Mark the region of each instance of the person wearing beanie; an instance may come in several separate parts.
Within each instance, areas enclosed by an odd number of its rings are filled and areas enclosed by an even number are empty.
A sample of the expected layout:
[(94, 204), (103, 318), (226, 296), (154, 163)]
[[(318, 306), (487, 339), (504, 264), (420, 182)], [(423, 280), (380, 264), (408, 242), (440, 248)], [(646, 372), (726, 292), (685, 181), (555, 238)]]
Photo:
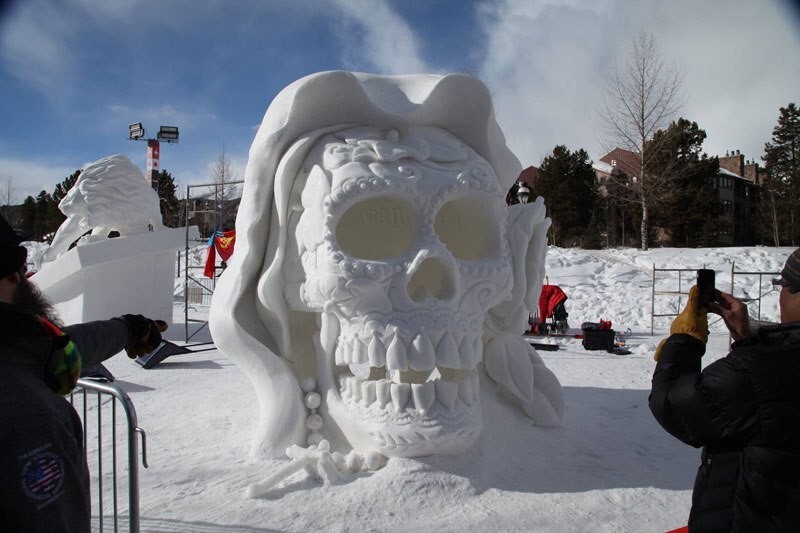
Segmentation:
[(5, 219), (0, 216), (0, 530), (11, 532), (89, 532), (91, 515), (89, 473), (83, 447), (83, 432), (79, 416), (63, 396), (72, 391), (83, 368), (96, 364), (124, 350), (133, 358), (154, 350), (161, 341), (160, 332), (167, 328), (164, 322), (151, 320), (139, 315), (126, 315), (108, 320), (65, 326), (60, 323), (51, 305), (26, 276), (26, 249), (20, 245), (19, 238)]
[[(799, 248), (789, 256), (774, 286), (779, 289), (780, 324), (751, 329), (746, 305), (731, 295), (717, 290), (707, 309), (699, 307), (697, 286), (691, 289), (686, 307), (673, 322), (669, 337), (660, 344), (655, 353), (656, 363), (648, 405), (659, 424), (673, 436), (694, 447), (702, 447), (701, 462), (695, 479), (688, 525), (689, 532), (745, 532), (800, 531), (800, 370), (800, 252)], [(721, 316), (734, 342), (728, 355), (701, 369), (708, 334), (707, 311)]]

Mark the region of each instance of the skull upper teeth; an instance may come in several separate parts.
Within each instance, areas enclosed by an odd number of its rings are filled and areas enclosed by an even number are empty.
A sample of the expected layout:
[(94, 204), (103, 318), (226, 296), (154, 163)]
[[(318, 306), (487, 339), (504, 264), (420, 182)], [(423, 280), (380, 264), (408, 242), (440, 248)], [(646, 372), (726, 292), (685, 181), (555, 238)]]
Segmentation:
[(386, 339), (376, 332), (364, 339), (360, 333), (351, 337), (339, 336), (335, 352), (340, 395), (346, 404), (363, 409), (382, 411), (387, 410), (392, 414), (411, 414), (422, 417), (432, 414), (452, 413), (459, 405), (462, 411), (471, 409), (477, 401), (478, 388), (476, 366), (482, 353), (480, 335), (473, 333), (454, 334), (449, 331), (432, 335), (425, 331), (419, 332), (411, 338), (395, 328)]
[(479, 363), (482, 352), (480, 335), (472, 333), (453, 334), (449, 332), (434, 337), (425, 331), (419, 332), (411, 339), (406, 338), (396, 330), (384, 340), (376, 333), (366, 340), (356, 336), (352, 338), (339, 338), (335, 351), (335, 365), (340, 366), (369, 364), (370, 367), (383, 368), (394, 371), (423, 370), (432, 370), (437, 367), (472, 369)]

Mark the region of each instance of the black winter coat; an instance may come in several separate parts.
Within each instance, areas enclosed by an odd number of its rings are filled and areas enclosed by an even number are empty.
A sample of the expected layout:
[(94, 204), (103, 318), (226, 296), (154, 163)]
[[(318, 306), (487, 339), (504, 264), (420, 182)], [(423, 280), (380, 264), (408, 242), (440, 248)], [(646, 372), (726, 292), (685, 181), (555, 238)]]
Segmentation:
[(755, 335), (734, 345), (728, 356), (711, 363), (701, 371), (701, 359), (706, 346), (687, 334), (670, 335), (664, 346), (652, 380), (650, 408), (658, 422), (671, 434), (689, 445), (703, 447), (701, 464), (695, 481), (689, 523), (690, 532), (800, 532), (800, 322), (760, 328)]
[[(90, 528), (90, 505), (89, 474), (84, 454), (81, 421), (69, 402), (48, 388), (48, 370), (58, 349), (54, 337), (48, 336), (36, 316), (19, 307), (0, 302), (0, 529), (4, 532), (88, 532)], [(65, 330), (80, 351), (84, 368), (97, 363), (121, 351), (132, 339), (129, 326), (123, 318), (69, 326)]]

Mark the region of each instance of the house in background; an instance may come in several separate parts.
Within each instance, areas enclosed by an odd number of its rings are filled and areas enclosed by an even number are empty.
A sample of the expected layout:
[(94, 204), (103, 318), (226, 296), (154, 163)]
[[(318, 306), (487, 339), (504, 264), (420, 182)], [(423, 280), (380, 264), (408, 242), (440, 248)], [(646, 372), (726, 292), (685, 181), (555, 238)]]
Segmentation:
[[(720, 221), (722, 228), (718, 239), (721, 245), (735, 246), (752, 245), (756, 243), (755, 220), (757, 209), (758, 188), (766, 171), (754, 161), (745, 161), (744, 155), (737, 150), (727, 152), (725, 156), (719, 156), (719, 171), (714, 178), (717, 195), (716, 199), (721, 205)], [(611, 177), (627, 176), (634, 180), (640, 175), (641, 165), (639, 155), (634, 152), (620, 148), (615, 148), (592, 165), (602, 192), (604, 182)]]

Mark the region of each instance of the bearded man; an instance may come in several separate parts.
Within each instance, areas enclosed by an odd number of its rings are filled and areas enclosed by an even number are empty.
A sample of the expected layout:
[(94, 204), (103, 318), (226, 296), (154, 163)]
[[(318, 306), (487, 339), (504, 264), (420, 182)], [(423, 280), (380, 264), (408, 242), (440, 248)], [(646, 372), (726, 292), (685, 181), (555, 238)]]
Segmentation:
[(0, 522), (4, 531), (46, 532), (59, 531), (90, 531), (90, 507), (89, 474), (85, 456), (81, 421), (74, 409), (63, 397), (73, 390), (82, 369), (98, 363), (124, 350), (132, 359), (154, 350), (161, 341), (160, 331), (167, 329), (164, 322), (150, 320), (140, 315), (126, 315), (108, 320), (62, 327), (49, 303), (26, 275), (26, 249), (20, 245), (20, 239), (5, 219), (0, 216)]

